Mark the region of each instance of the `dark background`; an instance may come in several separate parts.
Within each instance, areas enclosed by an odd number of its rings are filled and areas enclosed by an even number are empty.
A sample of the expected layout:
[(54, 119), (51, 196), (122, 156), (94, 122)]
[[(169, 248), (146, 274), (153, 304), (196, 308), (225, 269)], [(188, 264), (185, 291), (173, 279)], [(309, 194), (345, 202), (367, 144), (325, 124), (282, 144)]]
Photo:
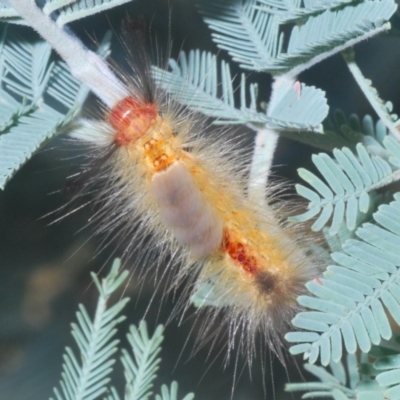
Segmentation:
[[(100, 272), (104, 265), (107, 271), (112, 263), (108, 261), (109, 251), (105, 251), (94, 257), (100, 242), (87, 225), (91, 210), (87, 207), (53, 224), (51, 222), (65, 214), (65, 210), (45, 217), (69, 201), (64, 189), (66, 177), (75, 171), (79, 158), (69, 162), (70, 154), (65, 149), (65, 139), (59, 137), (48, 144), (23, 167), (0, 195), (0, 400), (44, 399), (52, 395), (52, 387), (57, 385), (60, 377), (64, 345), (74, 346), (70, 333), (70, 323), (74, 321), (78, 303), (83, 303), (93, 314), (97, 299), (97, 293), (90, 280), (89, 271)], [(205, 346), (193, 355), (197, 326), (190, 317), (181, 322), (174, 320), (167, 325), (163, 346), (161, 368), (155, 386), (156, 394), (161, 384), (178, 380), (180, 397), (192, 390), (198, 399), (212, 399), (227, 400), (231, 398), (235, 366), (233, 361), (224, 370), (224, 356), (218, 354), (220, 349)], [(71, 24), (70, 28), (90, 46), (93, 38), (101, 39), (107, 29), (112, 28), (118, 36), (120, 21), (128, 15), (134, 16), (142, 14), (152, 21), (152, 26), (163, 48), (170, 28), (173, 40), (173, 56), (177, 55), (180, 48), (187, 50), (198, 48), (217, 52), (209, 31), (192, 1), (139, 0), (132, 3), (93, 17)], [(383, 98), (394, 102), (394, 111), (399, 110), (399, 76), (398, 72), (399, 52), (397, 38), (383, 35), (356, 46), (357, 60), (366, 77), (371, 79)], [(341, 56), (336, 55), (301, 75), (301, 81), (325, 89), (331, 110), (341, 107), (347, 114), (356, 113), (362, 116), (369, 113), (376, 117), (350, 75)], [(263, 364), (257, 359), (251, 367), (251, 378), (244, 359), (238, 361), (236, 384), (232, 399), (261, 399), (265, 398), (296, 399), (300, 395), (284, 394), (283, 387), (285, 382), (302, 380), (293, 363), (289, 362), (287, 371), (274, 359)], [(173, 299), (162, 300), (157, 293), (153, 299), (154, 283), (150, 280), (138, 288), (134, 274), (126, 291), (132, 299), (124, 311), (128, 319), (120, 328), (122, 342), (126, 347), (125, 334), (130, 323), (137, 323), (145, 315), (151, 332), (156, 325), (167, 321), (173, 306)], [(276, 156), (276, 174), (295, 181), (298, 166), (310, 166), (310, 148), (282, 138)], [(271, 80), (267, 74), (252, 73), (249, 80), (260, 84), (260, 100), (268, 100)], [(124, 64), (124, 50), (118, 40), (114, 40), (112, 58)], [(115, 383), (121, 389), (123, 383), (122, 368), (118, 363), (115, 373)], [(221, 50), (220, 58), (229, 61), (229, 55)], [(93, 99), (89, 99), (88, 108), (94, 107)], [(242, 130), (251, 140), (253, 133)]]

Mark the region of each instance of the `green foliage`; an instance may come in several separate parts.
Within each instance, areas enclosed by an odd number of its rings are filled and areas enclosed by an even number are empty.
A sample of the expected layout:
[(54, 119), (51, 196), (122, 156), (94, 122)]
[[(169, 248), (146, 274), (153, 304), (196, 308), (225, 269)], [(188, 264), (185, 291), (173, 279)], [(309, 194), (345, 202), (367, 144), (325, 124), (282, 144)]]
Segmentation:
[[(43, 8), (43, 12), (47, 15), (51, 14), (56, 17), (56, 21), (59, 27), (72, 22), (95, 14), (132, 1), (133, 0), (53, 0), (47, 0)], [(4, 4), (0, 4), (0, 20), (11, 23), (25, 24), (24, 20), (19, 15), (12, 7)]]
[[(304, 369), (320, 380), (304, 383), (292, 383), (286, 385), (285, 390), (290, 392), (301, 391), (305, 391), (308, 392), (301, 397), (303, 398), (332, 398), (335, 400), (345, 400), (355, 398), (355, 392), (354, 388), (360, 381), (360, 375), (357, 373), (352, 375), (350, 383), (350, 378), (346, 373), (346, 369), (342, 362), (337, 363), (331, 362), (330, 367), (331, 372), (329, 372), (324, 368), (310, 364), (305, 364)], [(357, 360), (355, 355), (349, 354), (346, 356), (347, 362), (347, 371), (354, 372), (354, 366), (357, 366)]]
[[(65, 351), (62, 378), (60, 382), (61, 390), (54, 388), (55, 398), (59, 400), (90, 400), (98, 399), (106, 394), (105, 400), (121, 400), (115, 387), (109, 387), (110, 377), (115, 361), (114, 356), (118, 349), (119, 340), (113, 339), (117, 332), (117, 326), (127, 317), (119, 315), (129, 300), (123, 297), (111, 307), (107, 306), (111, 296), (122, 286), (129, 274), (129, 271), (120, 271), (121, 264), (119, 259), (115, 259), (110, 272), (101, 282), (95, 274), (91, 274), (93, 280), (99, 293), (99, 297), (93, 322), (84, 306), (80, 305), (77, 314), (77, 323), (72, 323), (72, 335), (79, 349), (80, 357), (76, 357), (72, 349), (67, 347)], [(138, 328), (131, 324), (127, 338), (131, 348), (131, 352), (123, 349), (121, 359), (124, 370), (126, 383), (124, 400), (147, 400), (152, 393), (151, 389), (161, 361), (158, 357), (163, 339), (163, 326), (159, 325), (151, 338), (149, 335), (146, 323), (141, 321)], [(170, 390), (164, 384), (161, 389), (161, 395), (156, 395), (155, 400), (178, 400), (177, 394), (178, 386), (177, 382), (172, 382)], [(191, 393), (185, 396), (183, 400), (192, 400), (195, 396)]]
[[(0, 99), (2, 103), (0, 110), (1, 132), (0, 141), (0, 187), (4, 188), (5, 184), (20, 167), (39, 147), (45, 140), (56, 134), (57, 129), (62, 123), (64, 116), (43, 103), (43, 96), (49, 80), (53, 66), (50, 60), (51, 47), (43, 41), (33, 43), (7, 32), (7, 29), (3, 27), (0, 46), (0, 77), (1, 81), (0, 94)], [(32, 125), (32, 130), (27, 129)]]
[(300, 312), (293, 320), (293, 325), (305, 331), (287, 333), (286, 340), (299, 343), (290, 348), (292, 354), (304, 353), (304, 357), (312, 364), (319, 358), (325, 367), (332, 360), (337, 363), (343, 355), (342, 339), (346, 350), (353, 355), (358, 348), (367, 353), (373, 344), (379, 344), (382, 339), (390, 339), (392, 331), (385, 308), (398, 325), (400, 321), (399, 273), (400, 259), (398, 253), (398, 246), (400, 242), (400, 221), (398, 215), (400, 207), (400, 194), (395, 194), (395, 201), (380, 206), (378, 211), (372, 215), (376, 224), (366, 223), (356, 230), (357, 239), (348, 239), (342, 246), (342, 251), (333, 253), (332, 257), (336, 264), (329, 266), (321, 279), (307, 283), (307, 288), (314, 296), (299, 296), (298, 303), (312, 311)]
[(358, 211), (365, 213), (369, 212), (370, 202), (369, 192), (392, 182), (399, 174), (397, 170), (393, 170), (388, 162), (379, 157), (370, 156), (363, 144), (357, 144), (357, 158), (347, 147), (340, 150), (334, 149), (334, 160), (326, 154), (313, 155), (312, 160), (321, 174), (329, 184), (328, 186), (314, 174), (304, 169), (299, 169), (299, 175), (316, 190), (311, 190), (301, 184), (295, 186), (298, 194), (310, 200), (308, 212), (290, 219), (294, 222), (303, 222), (319, 214), (318, 218), (312, 226), (313, 230), (320, 231), (332, 216), (330, 231), (332, 235), (336, 235), (345, 219), (348, 230), (356, 229)]
[(374, 348), (370, 353), (373, 362), (361, 364), (360, 367), (360, 372), (363, 374), (369, 374), (373, 376), (383, 391), (382, 397), (391, 400), (396, 400), (400, 399), (400, 337), (396, 336), (388, 345), (384, 343), (378, 347)]
[[(53, 137), (72, 121), (78, 113), (82, 104), (88, 93), (88, 89), (74, 78), (63, 61), (51, 62), (51, 46), (42, 40), (31, 41), (21, 37), (11, 29), (3, 28), (0, 44), (0, 100), (2, 104), (0, 111), (0, 188), (4, 189), (5, 185), (24, 163), (49, 139)], [(110, 42), (109, 34), (103, 41), (99, 49), (100, 54), (107, 54)]]
[(393, 104), (389, 101), (385, 102), (380, 98), (376, 89), (372, 86), (372, 82), (368, 79), (364, 78), (360, 70), (355, 62), (355, 57), (353, 49), (347, 49), (343, 54), (349, 68), (355, 79), (379, 117), (380, 117), (382, 121), (387, 127), (394, 137), (396, 137), (398, 141), (400, 137), (398, 130), (400, 123), (400, 121), (397, 114), (393, 113)]
[[(211, 0), (202, 0), (200, 4), (201, 9), (205, 16), (204, 20), (214, 32), (213, 38), (220, 48), (228, 51), (234, 61), (238, 62), (243, 68), (260, 71), (267, 71), (274, 74), (289, 73), (293, 76), (330, 55), (385, 30), (389, 29), (390, 25), (386, 24), (395, 11), (397, 6), (392, 0), (353, 2), (344, 3), (346, 6), (339, 9), (331, 9), (333, 4), (308, 2), (305, 7), (298, 1), (263, 1), (260, 7), (258, 0), (225, 0), (216, 2)], [(301, 16), (302, 24), (292, 26), (287, 46), (282, 28), (286, 20), (292, 20), (296, 15)], [(311, 11), (316, 5), (318, 10)]]
[(322, 230), (331, 218), (330, 234), (335, 235), (345, 221), (348, 230), (355, 230), (357, 226), (357, 217), (359, 212), (366, 214), (370, 208), (370, 197), (369, 193), (394, 181), (398, 180), (400, 176), (400, 148), (396, 140), (387, 134), (387, 130), (380, 120), (374, 129), (371, 117), (364, 117), (362, 129), (357, 117), (353, 116), (351, 122), (343, 121), (341, 128), (360, 141), (355, 147), (354, 152), (348, 147), (333, 150), (333, 157), (323, 153), (312, 156), (313, 162), (325, 181), (317, 177), (314, 173), (302, 168), (298, 170), (300, 177), (311, 186), (312, 190), (300, 184), (296, 185), (297, 193), (309, 201), (307, 212), (290, 219), (294, 222), (304, 222), (319, 215), (311, 228), (316, 231)]
[(135, 326), (130, 326), (130, 331), (127, 336), (134, 356), (135, 361), (133, 361), (128, 352), (123, 349), (121, 360), (124, 366), (125, 372), (125, 378), (127, 383), (125, 399), (130, 400), (148, 399), (151, 394), (150, 389), (152, 386), (152, 381), (155, 379), (158, 366), (161, 361), (157, 356), (161, 350), (161, 344), (163, 340), (163, 328), (160, 324), (150, 340), (145, 323), (141, 322), (138, 330)]
[[(351, 0), (338, 0), (319, 2), (321, 1), (306, 0), (304, 3), (296, 1), (288, 4), (287, 8), (278, 9), (277, 14), (281, 23), (297, 22), (300, 23), (308, 19), (309, 17), (317, 15), (328, 10), (333, 11), (338, 9), (345, 5), (357, 3), (357, 1)], [(270, 0), (259, 0), (260, 5), (256, 6), (257, 8), (262, 9), (265, 7), (271, 8), (280, 4)]]
[(320, 380), (318, 381), (303, 383), (292, 383), (286, 385), (286, 390), (291, 392), (298, 391), (303, 391), (307, 392), (302, 396), (303, 399), (310, 398), (331, 398), (335, 400), (345, 400), (349, 399), (366, 400), (395, 400), (400, 398), (400, 365), (399, 361), (400, 355), (400, 337), (398, 335), (389, 342), (384, 342), (377, 346), (373, 346), (369, 353), (361, 353), (359, 357), (352, 354), (346, 354), (346, 365), (342, 362), (333, 362), (329, 363), (330, 373), (324, 368), (310, 364), (305, 364), (303, 368)]
[[(276, 92), (280, 98), (272, 113), (268, 117), (265, 113), (257, 112), (257, 105), (258, 85), (252, 84), (249, 88), (250, 106), (246, 105), (246, 77), (242, 74), (239, 87), (240, 93), (239, 105), (235, 100), (233, 82), (229, 64), (221, 61), (219, 69), (216, 56), (208, 52), (201, 52), (198, 50), (190, 52), (188, 56), (182, 51), (177, 62), (171, 58), (169, 62), (170, 72), (165, 71), (159, 68), (153, 67), (153, 73), (156, 81), (179, 101), (194, 110), (205, 114), (217, 119), (218, 124), (242, 124), (247, 123), (262, 124), (271, 129), (300, 132), (300, 130), (309, 131), (319, 130), (319, 125), (327, 115), (328, 109), (324, 92), (314, 87), (309, 87), (303, 84), (298, 93), (291, 87), (288, 91), (284, 85)], [(218, 98), (220, 88), (221, 94)]]
[[(178, 398), (177, 396), (178, 386), (177, 382), (173, 381), (169, 390), (166, 385), (163, 385), (161, 389), (161, 395), (156, 395), (156, 400), (177, 400)], [(184, 399), (182, 400), (192, 400), (195, 396), (191, 393), (182, 398)]]
[(119, 315), (129, 300), (128, 298), (122, 299), (110, 308), (106, 307), (110, 296), (121, 286), (128, 276), (128, 271), (120, 272), (120, 260), (115, 260), (108, 276), (100, 282), (96, 275), (92, 273), (92, 277), (99, 293), (99, 298), (93, 322), (91, 320), (84, 306), (80, 305), (77, 314), (78, 323), (72, 324), (72, 333), (80, 352), (81, 365), (71, 349), (67, 347), (64, 356), (62, 379), (60, 383), (61, 391), (54, 388), (56, 400), (84, 400), (95, 399), (106, 392), (108, 384), (110, 380), (109, 376), (112, 371), (112, 367), (115, 361), (112, 357), (117, 350), (118, 340), (112, 340), (117, 331), (116, 326), (126, 318)]

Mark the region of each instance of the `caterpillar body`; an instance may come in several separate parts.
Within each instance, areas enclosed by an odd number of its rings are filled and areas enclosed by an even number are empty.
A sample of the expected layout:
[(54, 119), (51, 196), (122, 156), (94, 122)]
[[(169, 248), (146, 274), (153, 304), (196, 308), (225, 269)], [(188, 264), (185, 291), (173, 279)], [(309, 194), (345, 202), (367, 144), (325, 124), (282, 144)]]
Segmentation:
[[(125, 253), (131, 252), (133, 246), (143, 247), (141, 260), (149, 258), (161, 269), (160, 280), (169, 268), (160, 261), (167, 255), (172, 255), (171, 263), (179, 266), (173, 270), (172, 288), (186, 281), (186, 299), (179, 303), (187, 310), (189, 297), (199, 286), (211, 284), (213, 301), (219, 307), (207, 307), (210, 322), (215, 319), (215, 314), (222, 312), (224, 322), (217, 330), (229, 335), (229, 349), (240, 331), (244, 333), (240, 346), (248, 355), (254, 354), (255, 337), (260, 332), (263, 339), (283, 362), (282, 338), (299, 307), (296, 302), (297, 296), (305, 291), (304, 284), (318, 275), (318, 269), (301, 244), (297, 233), (281, 223), (282, 218), (277, 215), (283, 207), (269, 206), (262, 210), (246, 196), (246, 158), (222, 133), (216, 140), (206, 136), (207, 124), (202, 117), (181, 106), (156, 84), (151, 77), (149, 56), (139, 47), (133, 63), (133, 78), (128, 78), (130, 95), (122, 94), (120, 100), (106, 111), (104, 121), (82, 120), (80, 127), (72, 133), (73, 137), (90, 142), (92, 150), (89, 154), (88, 171), (93, 164), (100, 171), (85, 184), (86, 189), (101, 180), (103, 184), (96, 201), (101, 205), (93, 221), (100, 221), (100, 231), (130, 240)], [(154, 240), (145, 245), (145, 238), (150, 231)], [(157, 261), (152, 257), (157, 248)], [(210, 330), (204, 327), (203, 336)], [(203, 305), (210, 305), (206, 297)], [(149, 265), (143, 265), (146, 272)]]

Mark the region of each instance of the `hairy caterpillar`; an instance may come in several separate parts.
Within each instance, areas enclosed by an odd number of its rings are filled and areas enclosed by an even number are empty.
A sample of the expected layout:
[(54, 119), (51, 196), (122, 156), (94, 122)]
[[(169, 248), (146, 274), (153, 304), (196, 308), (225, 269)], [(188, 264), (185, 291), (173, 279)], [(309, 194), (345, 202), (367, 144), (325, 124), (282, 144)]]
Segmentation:
[[(101, 207), (92, 220), (100, 224), (99, 231), (107, 233), (107, 237), (116, 236), (130, 239), (125, 253), (129, 255), (133, 247), (142, 247), (142, 260), (147, 259), (143, 267), (146, 272), (151, 263), (157, 264), (161, 280), (169, 267), (161, 263), (166, 255), (171, 255), (170, 265), (179, 265), (173, 269), (172, 289), (185, 280), (187, 297), (179, 302), (180, 308), (187, 309), (189, 295), (200, 288), (209, 286), (211, 290), (200, 304), (207, 307), (210, 322), (216, 319), (216, 313), (222, 312), (224, 322), (216, 331), (229, 334), (228, 347), (232, 349), (236, 336), (242, 337), (239, 346), (252, 360), (256, 334), (261, 333), (264, 342), (284, 361), (281, 339), (298, 308), (295, 298), (304, 291), (304, 283), (319, 274), (316, 265), (299, 243), (298, 233), (281, 224), (283, 206), (267, 206), (262, 209), (247, 198), (246, 157), (235, 150), (223, 134), (216, 140), (204, 135), (207, 125), (203, 118), (182, 107), (164, 91), (157, 87), (151, 76), (149, 57), (144, 46), (139, 44), (143, 34), (141, 30), (135, 34), (137, 43), (132, 65), (133, 75), (125, 79), (129, 94), (121, 93), (120, 99), (104, 112), (104, 121), (84, 121), (72, 134), (74, 138), (90, 142), (91, 148), (82, 178), (88, 173), (90, 177), (84, 184), (83, 192), (87, 191), (100, 180), (102, 185), (96, 200)], [(201, 334), (205, 339), (210, 331), (207, 323)], [(153, 240), (145, 242), (149, 231)], [(157, 255), (146, 256), (155, 249)]]

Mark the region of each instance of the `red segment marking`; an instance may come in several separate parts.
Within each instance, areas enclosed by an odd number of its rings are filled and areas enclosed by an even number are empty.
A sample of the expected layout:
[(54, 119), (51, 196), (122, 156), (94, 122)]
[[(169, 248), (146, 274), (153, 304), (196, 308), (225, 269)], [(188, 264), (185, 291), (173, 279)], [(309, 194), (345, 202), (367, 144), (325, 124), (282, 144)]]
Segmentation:
[(147, 132), (156, 118), (158, 113), (158, 109), (156, 103), (147, 103), (139, 101), (132, 97), (126, 97), (117, 103), (112, 109), (108, 117), (109, 122), (113, 128), (117, 131), (114, 139), (118, 145), (123, 146), (137, 140)]
[(245, 271), (249, 273), (254, 274), (257, 270), (257, 261), (255, 257), (249, 254), (244, 244), (239, 241), (236, 241), (232, 239), (227, 231), (225, 231), (223, 245), (223, 251), (227, 252), (230, 257), (235, 261), (240, 264)]

